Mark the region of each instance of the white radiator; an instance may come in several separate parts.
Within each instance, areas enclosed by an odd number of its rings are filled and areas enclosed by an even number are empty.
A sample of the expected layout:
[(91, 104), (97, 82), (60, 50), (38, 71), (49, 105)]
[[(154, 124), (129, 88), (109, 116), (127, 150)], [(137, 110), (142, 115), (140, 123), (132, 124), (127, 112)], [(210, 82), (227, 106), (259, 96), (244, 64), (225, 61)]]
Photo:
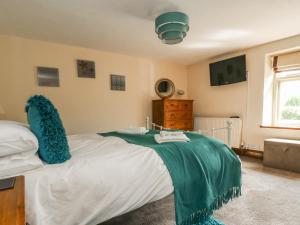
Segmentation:
[(239, 148), (241, 143), (242, 125), (242, 120), (239, 118), (224, 118), (202, 117), (196, 117), (198, 116), (194, 117), (194, 130), (201, 130), (201, 131), (204, 135), (213, 136), (218, 139), (222, 140), (224, 143), (228, 144), (228, 134), (227, 129), (218, 129), (228, 126), (228, 122), (230, 122), (232, 126), (231, 133), (231, 147), (238, 148)]

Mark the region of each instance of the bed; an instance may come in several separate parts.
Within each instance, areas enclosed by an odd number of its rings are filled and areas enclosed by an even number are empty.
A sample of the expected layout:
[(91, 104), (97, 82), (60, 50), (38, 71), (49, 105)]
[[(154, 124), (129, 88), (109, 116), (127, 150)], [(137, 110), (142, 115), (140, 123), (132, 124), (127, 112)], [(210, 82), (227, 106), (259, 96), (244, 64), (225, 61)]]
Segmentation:
[(25, 174), (26, 186), (26, 217), (30, 225), (45, 225), (62, 224), (66, 225), (81, 224), (99, 224), (114, 217), (121, 215), (141, 207), (145, 204), (159, 200), (169, 195), (173, 192), (173, 188), (171, 179), (165, 166), (157, 154), (152, 150), (145, 147), (129, 144), (125, 141), (119, 138), (113, 137), (104, 137), (94, 134), (90, 135), (76, 135), (68, 137), (72, 158), (63, 164), (45, 165), (42, 168), (36, 169)]
[(64, 163), (51, 165), (42, 162), (35, 153), (29, 163), (39, 161), (40, 165), (21, 173), (16, 173), (12, 175), (24, 174), (26, 184), (26, 220), (31, 225), (45, 225), (60, 224), (69, 225), (78, 224), (83, 225), (88, 224), (115, 225), (119, 224), (126, 225), (174, 225), (176, 222), (174, 198), (174, 189), (170, 175), (166, 166), (158, 154), (151, 148), (129, 143), (123, 139), (106, 134), (102, 135), (92, 134), (67, 136), (72, 158)]
[[(174, 189), (170, 175), (166, 166), (158, 154), (151, 148), (129, 143), (123, 139), (109, 135), (106, 137), (96, 134), (88, 135), (74, 135), (68, 137), (72, 158), (63, 164), (45, 165), (41, 168), (26, 173), (26, 218), (30, 225), (43, 225), (62, 224), (66, 225), (81, 224), (101, 225), (132, 224), (142, 225), (140, 221), (152, 221), (156, 224), (174, 225), (176, 220), (174, 208)], [(152, 224), (148, 222), (144, 224)]]
[(114, 225), (118, 224), (127, 225), (195, 225), (218, 225), (223, 224), (210, 216), (214, 211), (233, 198), (238, 197), (241, 193), (241, 164), (239, 159), (231, 149), (223, 143), (203, 135), (189, 132), (185, 133), (190, 142), (174, 142), (157, 144), (154, 140), (159, 131), (152, 130), (143, 135), (115, 132), (66, 136), (57, 111), (49, 100), (41, 96), (35, 96), (29, 99), (26, 109), (30, 126), (13, 122), (6, 123), (0, 122), (0, 178), (22, 174), (25, 176), (26, 220), (31, 225), (51, 225), (55, 224), (74, 225)]

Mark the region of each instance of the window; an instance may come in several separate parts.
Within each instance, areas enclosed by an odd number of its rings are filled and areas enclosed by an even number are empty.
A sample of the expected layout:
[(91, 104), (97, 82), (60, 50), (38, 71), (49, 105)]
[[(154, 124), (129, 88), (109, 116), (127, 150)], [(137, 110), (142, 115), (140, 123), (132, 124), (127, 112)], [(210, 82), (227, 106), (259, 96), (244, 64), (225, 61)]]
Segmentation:
[[(281, 56), (275, 56), (273, 60), (274, 76), (274, 84), (273, 107), (273, 125), (277, 126), (296, 127), (300, 127), (300, 55), (294, 53), (292, 57), (290, 53), (288, 61), (286, 55), (280, 59)], [(295, 63), (294, 62), (296, 59), (299, 64)], [(291, 57), (293, 59), (293, 63), (291, 63)]]
[(292, 71), (295, 73), (275, 73), (275, 97), (276, 95), (274, 106), (275, 104), (275, 124), (285, 126), (291, 126), (295, 125), (300, 127), (300, 70), (298, 71)]

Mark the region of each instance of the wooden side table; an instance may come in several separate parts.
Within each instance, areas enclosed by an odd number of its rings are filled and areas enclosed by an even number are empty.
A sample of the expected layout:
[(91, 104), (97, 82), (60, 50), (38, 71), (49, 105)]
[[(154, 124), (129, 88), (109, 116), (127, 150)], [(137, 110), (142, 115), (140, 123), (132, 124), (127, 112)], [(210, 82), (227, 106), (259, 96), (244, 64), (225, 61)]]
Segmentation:
[(4, 190), (0, 190), (0, 225), (25, 225), (25, 194), (24, 196), (25, 189), (24, 176), (18, 176), (16, 179), (15, 183), (14, 188)]

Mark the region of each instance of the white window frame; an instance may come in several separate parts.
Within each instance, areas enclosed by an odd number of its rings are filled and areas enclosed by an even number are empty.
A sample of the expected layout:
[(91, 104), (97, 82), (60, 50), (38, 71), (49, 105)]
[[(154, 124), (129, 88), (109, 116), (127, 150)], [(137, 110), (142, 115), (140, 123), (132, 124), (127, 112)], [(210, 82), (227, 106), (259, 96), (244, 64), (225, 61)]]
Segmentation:
[[(273, 92), (273, 96), (272, 125), (274, 126), (293, 127), (299, 128), (300, 126), (300, 120), (299, 123), (284, 123), (284, 124), (279, 122), (280, 110), (279, 106), (280, 96), (280, 85), (284, 82), (296, 80), (294, 81), (300, 81), (300, 70), (289, 70), (291, 71), (279, 72), (274, 72)], [(285, 73), (289, 73), (292, 75), (288, 75), (284, 76)], [(278, 75), (281, 74), (282, 74), (282, 76)]]

